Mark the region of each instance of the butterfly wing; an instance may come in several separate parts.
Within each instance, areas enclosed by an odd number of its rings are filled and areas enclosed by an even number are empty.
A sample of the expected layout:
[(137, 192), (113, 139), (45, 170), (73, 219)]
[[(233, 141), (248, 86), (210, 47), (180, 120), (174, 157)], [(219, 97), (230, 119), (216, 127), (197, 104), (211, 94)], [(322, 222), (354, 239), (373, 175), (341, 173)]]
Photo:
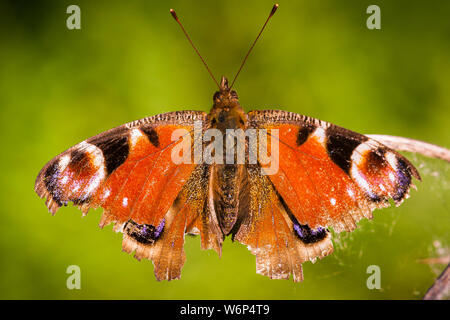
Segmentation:
[[(419, 173), (407, 159), (393, 150), (368, 137), (326, 122), (289, 112), (273, 110), (255, 111), (248, 113), (249, 121), (253, 127), (267, 129), (270, 136), (279, 141), (279, 154), (272, 158), (278, 162), (278, 172), (268, 176), (297, 220), (313, 229), (330, 226), (337, 232), (344, 230), (351, 231), (356, 227), (356, 223), (363, 217), (371, 218), (373, 209), (389, 206), (389, 199), (393, 199), (398, 206), (408, 196), (413, 177), (420, 180)], [(271, 132), (275, 133), (274, 129), (278, 130), (275, 137)]]
[(201, 234), (201, 244), (203, 249), (215, 249), (220, 255), (223, 235), (213, 214), (208, 199), (208, 190), (210, 175), (210, 166), (204, 165), (197, 165), (175, 200), (166, 214), (164, 220), (164, 229), (160, 237), (154, 241), (146, 241), (145, 236), (147, 225), (138, 225), (130, 221), (121, 229), (124, 234), (123, 246), (123, 250), (129, 253), (135, 252), (135, 257), (138, 259), (145, 258), (153, 261), (155, 267), (154, 271), (155, 275), (158, 280), (166, 280), (179, 279), (181, 275), (181, 269), (185, 261), (185, 256), (183, 248), (185, 234)]
[[(287, 279), (292, 275), (294, 281), (301, 281), (303, 277), (301, 264), (306, 261), (315, 261), (317, 257), (321, 258), (329, 254), (333, 251), (330, 234), (325, 228), (313, 236), (309, 230), (299, 224), (276, 190), (274, 185), (267, 176), (262, 174), (259, 165), (247, 165), (248, 179), (248, 192), (249, 198), (247, 211), (238, 222), (239, 226), (238, 231), (233, 235), (233, 239), (247, 246), (256, 257), (256, 272), (274, 279)], [(302, 230), (304, 236), (309, 235), (314, 237), (313, 241), (301, 240), (295, 230)]]
[[(391, 197), (398, 206), (407, 196), (412, 183), (412, 177), (420, 179), (418, 172), (410, 162), (399, 154), (374, 140), (346, 129), (315, 119), (293, 113), (273, 110), (248, 112), (248, 128), (265, 129), (267, 136), (264, 148), (269, 151), (263, 165), (260, 153), (257, 166), (248, 165), (249, 210), (239, 223), (238, 231), (234, 235), (234, 239), (246, 245), (256, 256), (257, 272), (270, 277), (286, 279), (292, 274), (294, 282), (302, 280), (301, 262), (325, 257), (333, 251), (331, 237), (327, 227), (331, 227), (337, 232), (344, 230), (352, 231), (360, 219), (364, 217), (371, 218), (373, 209), (387, 206)], [(272, 149), (274, 142), (279, 147)]]
[[(204, 121), (207, 115), (203, 112), (185, 111), (162, 114), (129, 123), (102, 133), (78, 144), (54, 158), (40, 171), (35, 184), (35, 190), (41, 198), (46, 198), (46, 205), (53, 214), (63, 205), (73, 201), (86, 215), (90, 208), (101, 207), (105, 209), (100, 223), (101, 227), (112, 222), (116, 223), (113, 229), (124, 232), (123, 249), (131, 254), (135, 250), (135, 258), (150, 258), (155, 265), (155, 274), (159, 280), (178, 278), (184, 261), (183, 245), (185, 232), (195, 229), (201, 232), (205, 239), (203, 244), (205, 248), (217, 248), (217, 237), (209, 233), (209, 225), (200, 223), (208, 216), (197, 217), (202, 213), (206, 197), (202, 188), (208, 179), (204, 167), (197, 169), (194, 163), (176, 163), (172, 161), (171, 154), (178, 140), (172, 140), (172, 135), (178, 128), (192, 133), (195, 121)], [(197, 175), (203, 174), (202, 179), (192, 180), (193, 172)]]

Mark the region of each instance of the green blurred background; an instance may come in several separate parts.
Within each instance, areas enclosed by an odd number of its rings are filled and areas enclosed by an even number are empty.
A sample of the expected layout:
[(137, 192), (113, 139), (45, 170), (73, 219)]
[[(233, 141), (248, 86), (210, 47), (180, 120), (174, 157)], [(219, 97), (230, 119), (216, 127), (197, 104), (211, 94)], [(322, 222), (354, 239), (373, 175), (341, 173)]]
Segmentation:
[[(291, 281), (272, 280), (256, 274), (254, 256), (241, 244), (225, 241), (222, 259), (214, 252), (200, 250), (199, 238), (187, 237), (185, 246), (187, 257), (181, 280), (160, 283), (155, 280), (151, 261), (139, 262), (121, 250), (121, 234), (112, 233), (111, 226), (99, 230), (100, 210), (92, 211), (85, 218), (71, 205), (52, 217), (33, 190), (36, 175), (46, 162), (65, 149), (91, 136), (126, 122), (164, 112), (186, 109), (209, 111), (216, 87), (167, 10), (174, 8), (216, 76), (225, 75), (232, 77), (272, 6), (273, 1), (177, 1), (0, 1), (0, 103), (2, 146), (1, 168), (0, 279), (0, 298), (9, 299), (359, 299), (420, 299), (445, 265), (424, 263), (423, 259), (449, 256), (450, 164), (409, 154), (424, 179), (403, 206), (376, 211), (374, 221), (363, 220), (352, 234), (335, 235), (335, 253), (313, 264), (304, 263), (304, 282), (296, 284)], [(235, 86), (245, 109), (281, 108), (326, 120), (359, 132), (406, 136), (450, 147), (450, 24), (448, 16), (450, 1), (378, 1), (381, 11), (381, 30), (368, 30), (366, 9), (374, 1), (280, 1), (280, 7), (252, 54)], [(81, 6), (81, 30), (68, 30), (66, 9), (71, 3)], [(70, 264), (81, 267), (81, 290), (68, 290), (66, 269)], [(368, 290), (366, 267), (377, 264), (381, 270), (381, 290)]]

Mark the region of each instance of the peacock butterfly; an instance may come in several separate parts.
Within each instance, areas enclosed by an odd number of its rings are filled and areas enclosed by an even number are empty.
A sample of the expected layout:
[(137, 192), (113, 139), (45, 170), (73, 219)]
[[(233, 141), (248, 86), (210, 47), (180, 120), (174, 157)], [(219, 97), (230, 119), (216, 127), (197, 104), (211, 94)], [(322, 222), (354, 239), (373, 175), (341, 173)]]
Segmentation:
[[(227, 236), (247, 246), (256, 257), (256, 272), (271, 278), (303, 280), (301, 263), (330, 255), (333, 250), (329, 227), (336, 232), (355, 230), (357, 221), (363, 218), (372, 218), (373, 209), (389, 206), (391, 198), (398, 206), (408, 195), (413, 177), (420, 180), (419, 173), (406, 158), (384, 145), (368, 137), (326, 122), (286, 111), (271, 110), (244, 112), (232, 86), (251, 50), (250, 48), (231, 86), (224, 76), (213, 98), (213, 106), (209, 114), (198, 111), (186, 111), (161, 114), (128, 123), (88, 139), (70, 148), (47, 163), (36, 178), (35, 190), (53, 214), (62, 206), (72, 201), (85, 215), (90, 208), (102, 207), (104, 210), (99, 227), (114, 223), (114, 230), (123, 233), (123, 249), (138, 259), (145, 258), (153, 261), (155, 275), (158, 280), (179, 279), (185, 259), (183, 247), (185, 234), (200, 234), (202, 249), (215, 249), (220, 256), (223, 240)], [(195, 146), (200, 146), (200, 155), (207, 151), (213, 161), (191, 161), (198, 153)], [(250, 161), (251, 151), (262, 147), (272, 150), (265, 155), (256, 153), (255, 161)], [(179, 24), (194, 49), (198, 52), (172, 9), (171, 14)], [(228, 148), (239, 144), (244, 155), (243, 161), (238, 162), (238, 148)], [(257, 39), (278, 6), (275, 4)], [(259, 131), (257, 139), (251, 139), (249, 132)], [(174, 161), (174, 156), (181, 153), (181, 161)]]

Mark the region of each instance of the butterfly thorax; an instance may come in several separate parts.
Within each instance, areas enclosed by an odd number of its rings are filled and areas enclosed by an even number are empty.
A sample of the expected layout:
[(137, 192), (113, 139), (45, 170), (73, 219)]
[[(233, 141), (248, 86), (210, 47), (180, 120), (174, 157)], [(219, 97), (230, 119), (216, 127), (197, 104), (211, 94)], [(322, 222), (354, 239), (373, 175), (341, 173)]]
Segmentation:
[[(209, 115), (209, 119), (211, 128), (220, 130), (223, 136), (223, 155), (224, 159), (223, 163), (212, 165), (212, 178), (211, 191), (216, 215), (224, 235), (230, 234), (238, 218), (242, 201), (242, 195), (246, 193), (244, 189), (246, 188), (244, 173), (244, 165), (236, 162), (228, 163), (225, 158), (226, 156), (226, 145), (232, 143), (237, 143), (234, 136), (231, 136), (229, 129), (237, 130), (239, 129), (246, 130), (246, 115), (239, 103), (237, 93), (229, 88), (227, 79), (223, 76), (219, 90), (215, 93), (213, 98), (214, 104)], [(235, 154), (233, 159), (237, 160)]]

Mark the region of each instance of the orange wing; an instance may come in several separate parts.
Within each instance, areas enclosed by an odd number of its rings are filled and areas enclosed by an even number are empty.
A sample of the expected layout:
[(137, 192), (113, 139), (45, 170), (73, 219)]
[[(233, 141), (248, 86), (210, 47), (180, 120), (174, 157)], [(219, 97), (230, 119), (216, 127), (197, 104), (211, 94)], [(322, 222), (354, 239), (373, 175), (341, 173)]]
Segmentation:
[[(258, 165), (247, 165), (249, 196), (248, 210), (239, 221), (233, 239), (247, 245), (256, 258), (257, 272), (271, 278), (286, 279), (291, 275), (294, 281), (302, 281), (302, 272), (301, 263), (309, 260), (313, 262), (330, 254), (333, 250), (330, 233), (326, 227), (331, 227), (337, 232), (355, 229), (357, 221), (364, 217), (371, 218), (373, 209), (389, 205), (388, 199), (392, 198), (398, 206), (408, 195), (412, 176), (420, 180), (418, 172), (404, 157), (383, 145), (362, 135), (319, 120), (284, 111), (268, 110), (248, 113), (248, 128), (267, 129), (267, 135), (264, 144), (261, 139), (257, 143), (268, 151), (268, 156), (260, 156)], [(275, 143), (279, 149), (271, 147)]]
[[(121, 229), (124, 234), (123, 247), (124, 251), (131, 253), (135, 250), (137, 259), (145, 258), (153, 261), (155, 275), (158, 280), (166, 280), (179, 279), (181, 275), (181, 269), (185, 261), (185, 256), (183, 248), (185, 233), (201, 234), (202, 249), (215, 249), (220, 255), (223, 235), (214, 216), (211, 212), (211, 207), (208, 201), (208, 190), (210, 171), (210, 167), (205, 165), (198, 165), (194, 170), (164, 218), (164, 229), (145, 225), (139, 225), (131, 221), (125, 224)], [(154, 233), (162, 235), (154, 241)]]
[(314, 232), (306, 226), (299, 223), (286, 205), (267, 176), (261, 174), (261, 168), (256, 165), (248, 165), (247, 170), (248, 176), (249, 200), (248, 211), (239, 222), (239, 230), (232, 236), (234, 240), (246, 245), (256, 257), (256, 272), (274, 279), (288, 279), (291, 274), (295, 282), (303, 280), (302, 268), (301, 264), (306, 261), (315, 261), (317, 257), (322, 258), (332, 253), (333, 249), (330, 234), (326, 229), (321, 229)]
[[(178, 278), (184, 259), (183, 245), (185, 231), (195, 230), (201, 231), (204, 239), (203, 247), (219, 250), (221, 238), (209, 233), (208, 216), (197, 217), (203, 212), (205, 196), (200, 189), (205, 182), (193, 181), (191, 175), (201, 169), (203, 173), (207, 168), (195, 169), (195, 164), (175, 164), (171, 157), (171, 152), (177, 142), (171, 140), (173, 132), (177, 129), (192, 131), (195, 120), (206, 120), (206, 113), (186, 111), (163, 114), (136, 121), (110, 130), (89, 139), (69, 149), (53, 159), (40, 171), (35, 184), (35, 190), (41, 198), (46, 198), (46, 205), (53, 214), (63, 205), (73, 201), (86, 215), (90, 207), (101, 207), (105, 209), (100, 223), (101, 227), (112, 222), (116, 223), (113, 229), (124, 232), (123, 248), (130, 253), (136, 251), (135, 257), (139, 259), (143, 257), (151, 259), (155, 265), (155, 274), (159, 280)], [(187, 190), (192, 191), (187, 198)], [(183, 189), (187, 183), (190, 188)]]
[(391, 197), (398, 206), (408, 195), (413, 177), (420, 179), (418, 172), (408, 160), (391, 149), (365, 136), (326, 122), (289, 112), (270, 110), (249, 112), (248, 117), (251, 127), (268, 129), (269, 141), (276, 139), (279, 143), (279, 154), (272, 157), (273, 161), (278, 161), (278, 172), (268, 176), (278, 192), (297, 220), (303, 225), (307, 225), (312, 229), (331, 226), (338, 232), (345, 230), (351, 231), (356, 227), (356, 223), (363, 217), (371, 218), (373, 209), (388, 206)]

